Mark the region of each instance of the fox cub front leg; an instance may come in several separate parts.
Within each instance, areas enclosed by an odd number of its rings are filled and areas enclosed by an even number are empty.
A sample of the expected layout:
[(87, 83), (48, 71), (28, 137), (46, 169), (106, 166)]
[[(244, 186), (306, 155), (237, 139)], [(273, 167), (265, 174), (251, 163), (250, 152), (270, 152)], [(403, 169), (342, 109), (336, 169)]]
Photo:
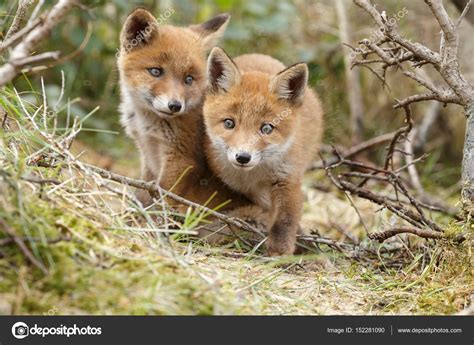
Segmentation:
[(299, 223), (302, 215), (303, 201), (303, 195), (301, 191), (301, 183), (298, 181), (278, 181), (274, 183), (272, 190), (272, 207), (276, 212), (276, 217), (268, 236), (267, 245), (267, 251), (269, 256), (287, 255), (294, 253), (296, 244), (296, 236), (299, 229)]
[[(142, 205), (143, 207), (147, 207), (151, 205), (153, 201), (153, 199), (148, 190), (140, 189), (139, 188), (136, 192), (136, 196), (138, 200)], [(142, 158), (141, 176), (141, 180), (143, 180), (147, 182), (151, 181), (155, 179), (155, 175), (152, 172), (152, 171), (147, 165), (143, 159)]]
[[(256, 205), (248, 205), (246, 206), (241, 206), (229, 211), (225, 211), (224, 214), (230, 217), (235, 217), (244, 221), (261, 231), (265, 233), (269, 232), (270, 227), (273, 222), (273, 215), (271, 210), (265, 210)], [(226, 223), (218, 219), (214, 219), (211, 224), (204, 225), (199, 228), (199, 237), (204, 238), (211, 243), (219, 243), (229, 241), (229, 239), (234, 239), (235, 234), (239, 234), (243, 237), (257, 240), (261, 239), (254, 234), (242, 232), (242, 230)]]

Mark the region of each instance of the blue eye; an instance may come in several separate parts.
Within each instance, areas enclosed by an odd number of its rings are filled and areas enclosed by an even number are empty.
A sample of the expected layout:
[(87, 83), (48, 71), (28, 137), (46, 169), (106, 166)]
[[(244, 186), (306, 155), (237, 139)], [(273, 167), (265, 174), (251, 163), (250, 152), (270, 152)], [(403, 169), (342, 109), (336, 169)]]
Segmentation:
[(186, 83), (184, 84), (191, 85), (192, 85), (194, 78), (192, 76), (188, 75), (187, 77), (186, 75), (184, 82)]
[(154, 77), (160, 77), (164, 72), (165, 71), (161, 68), (149, 68), (148, 70), (150, 74)]
[(273, 130), (274, 129), (273, 125), (272, 125), (268, 123), (264, 123), (261, 128), (262, 129), (260, 129), (262, 133), (266, 135), (270, 134)]
[(233, 129), (235, 126), (235, 122), (231, 119), (228, 118), (224, 120), (224, 127), (227, 129)]

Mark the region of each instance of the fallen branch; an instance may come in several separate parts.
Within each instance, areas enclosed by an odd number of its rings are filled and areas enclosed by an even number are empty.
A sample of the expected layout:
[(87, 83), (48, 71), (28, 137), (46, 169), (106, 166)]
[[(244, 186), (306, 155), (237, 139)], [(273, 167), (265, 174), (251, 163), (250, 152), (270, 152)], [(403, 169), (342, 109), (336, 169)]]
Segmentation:
[[(83, 163), (84, 167), (88, 168), (102, 177), (119, 183), (137, 188), (168, 197), (181, 204), (202, 210), (229, 225), (233, 225), (245, 231), (257, 234), (263, 238), (267, 237), (261, 231), (244, 221), (238, 218), (228, 216), (222, 213), (213, 210), (209, 208), (186, 199), (178, 195), (161, 188), (155, 181), (148, 182), (127, 177), (87, 164)], [(297, 239), (307, 244), (316, 243), (342, 247), (349, 245), (347, 244), (318, 236), (310, 235), (298, 235)]]
[(229, 225), (232, 225), (244, 230), (264, 236), (261, 231), (247, 223), (239, 219), (227, 216), (221, 213), (215, 211), (209, 208), (186, 199), (162, 188), (154, 181), (148, 182), (127, 177), (90, 165), (83, 163), (83, 166), (104, 178), (126, 185), (145, 190), (158, 195), (163, 195), (181, 204), (205, 211), (206, 212)]
[(368, 235), (370, 239), (376, 240), (381, 243), (390, 238), (396, 235), (404, 233), (408, 233), (416, 235), (423, 238), (430, 239), (439, 239), (444, 238), (443, 234), (428, 230), (410, 227), (398, 227), (387, 230), (379, 232), (372, 233)]

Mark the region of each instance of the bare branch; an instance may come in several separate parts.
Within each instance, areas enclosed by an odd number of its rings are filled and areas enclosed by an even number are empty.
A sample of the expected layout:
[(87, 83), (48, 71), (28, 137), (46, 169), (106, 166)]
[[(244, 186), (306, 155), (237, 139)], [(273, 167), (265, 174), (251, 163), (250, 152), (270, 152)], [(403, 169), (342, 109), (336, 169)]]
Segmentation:
[(450, 44), (456, 44), (453, 48), (457, 48), (457, 42), (457, 37), (455, 33), (455, 26), (451, 20), (444, 7), (442, 0), (425, 0), (425, 2), (429, 7), (433, 14), (437, 20), (444, 34), (446, 41)]
[(235, 218), (229, 217), (199, 204), (195, 203), (162, 188), (154, 181), (149, 182), (138, 180), (120, 175), (94, 166), (82, 163), (83, 166), (104, 178), (126, 185), (145, 190), (160, 195), (164, 195), (181, 204), (195, 208), (206, 212), (227, 224), (232, 225), (247, 231), (256, 233), (263, 236), (262, 232), (258, 229), (243, 221)]
[[(413, 126), (413, 117), (409, 106), (405, 106), (406, 126), (399, 129), (393, 134), (389, 145), (384, 167), (380, 168), (369, 166), (363, 163), (350, 161), (346, 159), (334, 148), (334, 152), (338, 159), (334, 164), (328, 165), (322, 158), (327, 175), (336, 186), (343, 191), (350, 193), (369, 200), (386, 208), (417, 228), (428, 226), (433, 230), (439, 232), (443, 232), (443, 229), (436, 223), (426, 217), (423, 210), (426, 206), (411, 195), (402, 179), (400, 178), (399, 173), (412, 165), (421, 158), (416, 160), (412, 159), (405, 167), (395, 170), (392, 162), (394, 153), (397, 149), (396, 146), (401, 138), (406, 139)], [(376, 180), (383, 183), (392, 185), (397, 195), (395, 199), (382, 195), (363, 187), (368, 180)], [(342, 165), (372, 171), (371, 173), (351, 172), (340, 173), (336, 178), (331, 172), (331, 170)], [(342, 179), (344, 177), (354, 177), (363, 178), (363, 181), (357, 185), (349, 181)], [(398, 193), (407, 198), (410, 204), (416, 212), (406, 206), (399, 200)]]
[(474, 12), (471, 7), (467, 8), (465, 7), (472, 1), (470, 0), (451, 0), (452, 4), (453, 3), (460, 13), (464, 14), (459, 18), (457, 22), (457, 27), (459, 22), (459, 25), (463, 19), (466, 18), (469, 22), (470, 24), (474, 24)]
[(0, 67), (0, 87), (5, 85), (15, 78), (17, 74), (21, 71), (22, 66), (12, 63), (12, 61), (19, 60), (26, 58), (33, 52), (36, 46), (50, 34), (52, 30), (78, 2), (80, 0), (59, 0), (58, 2), (51, 10), (42, 22), (27, 35), (12, 51), (10, 55), (10, 61)]
[(45, 1), (43, 0), (38, 0), (38, 2), (33, 11), (31, 16), (30, 17), (29, 21), (28, 19), (28, 24), (29, 24), (35, 20), (36, 20), (39, 15), (40, 12), (42, 7), (43, 6)]
[(60, 57), (60, 53), (59, 51), (56, 51), (52, 52), (47, 52), (18, 59), (10, 61), (12, 65), (24, 68), (26, 66), (46, 60), (50, 60), (51, 59), (56, 60)]
[(10, 27), (5, 36), (5, 40), (7, 40), (16, 33), (17, 33), (20, 28), (22, 22), (26, 16), (28, 8), (33, 2), (34, 1), (28, 0), (19, 0), (19, 2), (18, 7), (11, 26)]
[[(474, 87), (467, 82), (460, 72), (457, 56), (458, 42), (458, 37), (455, 26), (448, 15), (441, 0), (425, 0), (438, 22), (443, 32), (440, 46), (440, 53), (434, 52), (422, 44), (405, 39), (398, 31), (393, 22), (385, 20), (372, 3), (368, 0), (353, 0), (356, 4), (369, 13), (377, 24), (384, 37), (403, 48), (408, 52), (413, 54), (413, 60), (419, 60), (413, 67), (419, 66), (419, 63), (431, 63), (439, 72), (445, 81), (450, 87), (454, 95), (445, 92), (441, 94), (431, 88), (432, 93), (423, 95), (420, 100), (437, 99), (442, 102), (452, 102), (465, 106), (469, 103), (474, 102)], [(392, 56), (384, 50), (379, 42), (371, 42), (366, 39), (365, 43), (369, 48), (370, 52), (376, 53), (386, 64), (385, 68), (393, 64), (402, 62), (397, 56)], [(427, 87), (427, 83), (422, 82), (421, 84)], [(417, 102), (420, 96), (413, 100)], [(364, 64), (367, 63), (364, 58)]]
[(431, 81), (423, 78), (416, 73), (414, 72), (403, 70), (402, 73), (406, 76), (416, 81), (421, 85), (423, 86), (437, 95), (443, 94), (442, 93), (442, 91), (437, 88)]
[(413, 163), (413, 157), (414, 153), (413, 146), (413, 142), (416, 136), (417, 136), (417, 132), (416, 127), (408, 136), (407, 140), (405, 142), (405, 151), (409, 154), (405, 155), (405, 160), (408, 167), (407, 167), (411, 182), (418, 194), (420, 196), (424, 195), (424, 190), (420, 178), (416, 169), (416, 167)]
[(41, 17), (33, 21), (28, 23), (26, 26), (7, 39), (2, 42), (0, 42), (0, 53), (2, 52), (9, 47), (14, 44), (30, 32), (42, 22), (43, 18)]
[(448, 103), (461, 104), (460, 98), (451, 92), (446, 92), (443, 94), (439, 95), (432, 92), (428, 92), (430, 93), (418, 94), (409, 96), (401, 100), (396, 100), (397, 104), (393, 105), (395, 109), (399, 108), (404, 107), (413, 103), (430, 100), (435, 100), (439, 102), (447, 104)]
[(471, 6), (472, 2), (472, 0), (468, 0), (468, 1), (463, 10), (460, 16), (456, 22), (455, 26), (456, 30), (457, 30), (462, 21), (468, 12)]
[(417, 228), (409, 227), (399, 227), (379, 232), (369, 234), (369, 238), (375, 240), (379, 241), (381, 243), (389, 238), (402, 233), (408, 233), (416, 235), (423, 238), (432, 239), (439, 239), (444, 238), (443, 234), (427, 230)]
[(413, 119), (411, 111), (411, 108), (407, 105), (405, 106), (404, 106), (406, 117), (406, 121), (407, 125), (397, 130), (394, 135), (392, 140), (389, 145), (387, 155), (384, 166), (384, 169), (387, 170), (391, 163), (393, 166), (393, 157), (395, 146), (398, 142), (400, 138), (401, 137), (408, 134), (411, 130), (413, 126)]
[[(342, 150), (342, 156), (345, 160), (353, 157), (364, 151), (370, 150), (378, 146), (390, 141), (395, 133), (394, 131), (390, 133), (384, 134), (373, 138), (363, 142), (355, 146), (354, 146), (347, 150)], [(325, 165), (321, 159), (312, 166), (311, 170), (324, 169), (326, 165)], [(333, 157), (327, 161), (327, 165), (331, 165), (339, 161), (339, 157)]]

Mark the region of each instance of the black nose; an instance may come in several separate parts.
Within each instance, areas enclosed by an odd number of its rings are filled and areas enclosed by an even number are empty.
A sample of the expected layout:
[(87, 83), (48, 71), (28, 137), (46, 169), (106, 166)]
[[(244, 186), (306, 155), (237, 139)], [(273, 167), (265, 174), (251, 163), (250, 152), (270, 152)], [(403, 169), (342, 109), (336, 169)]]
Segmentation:
[(241, 152), (236, 154), (236, 158), (237, 162), (241, 164), (245, 164), (249, 163), (251, 159), (251, 155), (250, 154), (245, 152)]
[(177, 112), (179, 112), (181, 110), (182, 106), (180, 102), (175, 100), (171, 100), (168, 104), (169, 110), (174, 113)]

